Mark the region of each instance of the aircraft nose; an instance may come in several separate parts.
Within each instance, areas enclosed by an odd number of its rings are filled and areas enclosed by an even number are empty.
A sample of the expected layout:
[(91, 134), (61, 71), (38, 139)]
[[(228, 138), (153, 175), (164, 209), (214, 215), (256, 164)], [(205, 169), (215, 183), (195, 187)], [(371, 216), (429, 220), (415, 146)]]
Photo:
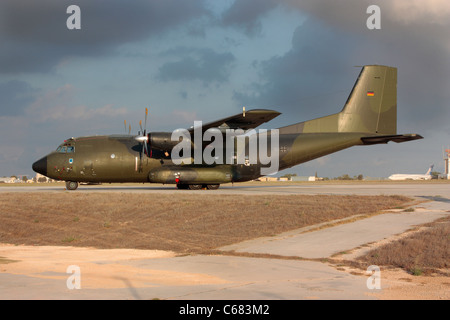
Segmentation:
[(35, 172), (39, 173), (45, 176), (47, 175), (47, 157), (44, 157), (33, 163), (32, 168)]

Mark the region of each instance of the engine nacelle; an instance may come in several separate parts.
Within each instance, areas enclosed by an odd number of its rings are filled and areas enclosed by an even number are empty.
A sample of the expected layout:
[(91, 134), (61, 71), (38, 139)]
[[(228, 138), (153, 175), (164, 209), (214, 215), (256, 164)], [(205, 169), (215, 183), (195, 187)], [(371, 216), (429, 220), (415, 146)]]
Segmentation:
[[(180, 136), (179, 141), (172, 141), (171, 139), (172, 133), (170, 132), (152, 132), (148, 134), (148, 144), (150, 148), (153, 148), (158, 149), (164, 151), (171, 151), (182, 139)], [(190, 137), (186, 137), (185, 139), (189, 138), (190, 140)]]

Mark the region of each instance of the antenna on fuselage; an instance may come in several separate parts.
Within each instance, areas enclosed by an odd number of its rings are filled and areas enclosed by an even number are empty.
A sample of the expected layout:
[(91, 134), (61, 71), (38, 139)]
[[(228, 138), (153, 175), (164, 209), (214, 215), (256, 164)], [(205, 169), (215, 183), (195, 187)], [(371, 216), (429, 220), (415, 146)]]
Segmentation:
[[(127, 125), (126, 120), (124, 120), (125, 134), (127, 133)], [(128, 129), (128, 135), (132, 134), (131, 133), (131, 124), (129, 124)]]

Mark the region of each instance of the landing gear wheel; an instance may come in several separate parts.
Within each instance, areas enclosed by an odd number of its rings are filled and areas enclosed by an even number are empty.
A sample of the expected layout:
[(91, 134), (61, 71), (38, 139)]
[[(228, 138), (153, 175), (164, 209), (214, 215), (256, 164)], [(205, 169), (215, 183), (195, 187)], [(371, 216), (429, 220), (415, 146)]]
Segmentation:
[(181, 190), (184, 189), (182, 190), (188, 189), (188, 185), (184, 184), (177, 184), (177, 188), (180, 190)]
[(205, 186), (207, 187), (206, 188), (209, 190), (217, 190), (219, 188), (220, 184), (209, 184)]
[(199, 190), (203, 187), (202, 186), (201, 184), (192, 184), (188, 185), (188, 188), (191, 190)]
[(69, 190), (76, 190), (78, 187), (78, 182), (70, 181), (66, 181), (66, 189)]

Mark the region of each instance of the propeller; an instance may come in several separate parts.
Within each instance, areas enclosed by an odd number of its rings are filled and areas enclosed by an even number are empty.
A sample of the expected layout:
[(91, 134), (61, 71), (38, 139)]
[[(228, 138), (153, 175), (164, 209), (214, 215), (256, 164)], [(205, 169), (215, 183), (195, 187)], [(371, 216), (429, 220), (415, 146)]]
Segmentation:
[(138, 142), (142, 143), (141, 159), (144, 152), (148, 157), (148, 137), (146, 133), (146, 126), (148, 114), (148, 108), (145, 108), (145, 116), (144, 129), (142, 126), (142, 120), (139, 121), (140, 128), (142, 135), (139, 135), (135, 137), (135, 140), (140, 141)]

